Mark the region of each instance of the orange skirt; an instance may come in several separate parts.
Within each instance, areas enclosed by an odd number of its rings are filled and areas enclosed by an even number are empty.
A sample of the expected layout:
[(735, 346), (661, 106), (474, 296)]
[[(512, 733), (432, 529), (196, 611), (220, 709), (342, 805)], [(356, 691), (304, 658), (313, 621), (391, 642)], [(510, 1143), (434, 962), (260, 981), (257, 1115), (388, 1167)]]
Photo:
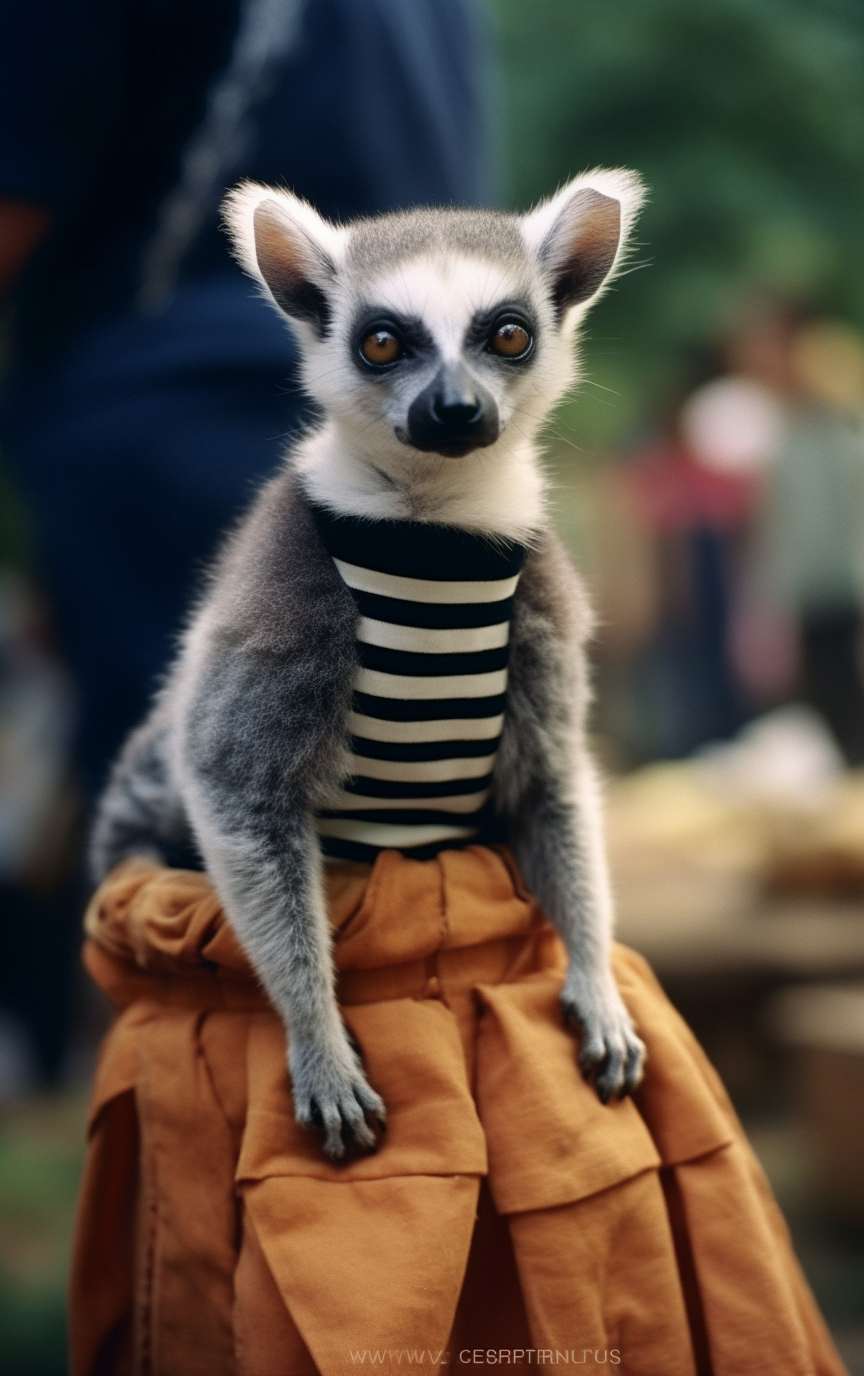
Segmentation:
[(526, 891), (508, 851), (476, 846), (422, 862), (384, 851), (373, 865), (339, 864), (327, 870), (340, 1003), (373, 1084), (388, 1105), (388, 1130), (377, 1153), (334, 1166), (292, 1115), (282, 1025), (258, 988), (207, 876), (131, 861), (118, 868), (95, 895), (87, 915), (86, 968), (121, 1010), (102, 1046), (73, 1257), (71, 1316), (72, 1376), (342, 1376), (366, 1365), (384, 1373), (500, 1366), (617, 1367), (629, 1376), (840, 1376), (843, 1370), (792, 1253), (788, 1233), (717, 1077), (640, 956), (616, 946), (614, 975), (648, 1049), (647, 1075), (635, 1098), (603, 1106), (578, 1072), (574, 1042), (557, 1009), (565, 962), (561, 942)]

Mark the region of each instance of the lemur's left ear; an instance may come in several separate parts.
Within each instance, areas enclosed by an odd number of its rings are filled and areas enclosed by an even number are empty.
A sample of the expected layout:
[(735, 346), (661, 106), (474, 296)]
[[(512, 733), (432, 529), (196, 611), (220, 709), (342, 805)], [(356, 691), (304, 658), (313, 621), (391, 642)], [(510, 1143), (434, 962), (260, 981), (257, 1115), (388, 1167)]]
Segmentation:
[(244, 269), (263, 283), (276, 305), (292, 319), (312, 326), (320, 337), (326, 333), (331, 313), (328, 289), (336, 275), (344, 250), (346, 233), (324, 219), (306, 202), (288, 192), (251, 183), (244, 183), (228, 193), (223, 205), (223, 218), (237, 257)]
[(598, 169), (575, 178), (553, 197), (522, 217), (521, 226), (525, 240), (551, 278), (553, 297), (560, 318), (573, 306), (590, 301), (612, 277), (615, 268), (620, 262), (631, 230), (646, 192), (637, 173), (621, 169), (614, 170)]

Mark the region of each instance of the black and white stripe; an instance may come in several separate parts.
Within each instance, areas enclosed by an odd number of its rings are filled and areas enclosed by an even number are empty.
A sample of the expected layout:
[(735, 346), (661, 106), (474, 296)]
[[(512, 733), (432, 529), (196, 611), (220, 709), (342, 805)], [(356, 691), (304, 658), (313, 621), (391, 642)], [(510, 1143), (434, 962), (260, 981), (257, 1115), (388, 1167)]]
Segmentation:
[(394, 848), (423, 859), (446, 847), (492, 838), (492, 775), (502, 728), (506, 694), (511, 604), (525, 556), (523, 546), (452, 528), (412, 522), (372, 520), (336, 515), (316, 507), (315, 517), (320, 535), (358, 606), (358, 663), (351, 716), (352, 774), (329, 809), (318, 813), (317, 824), (326, 856), (370, 860), (383, 848)]

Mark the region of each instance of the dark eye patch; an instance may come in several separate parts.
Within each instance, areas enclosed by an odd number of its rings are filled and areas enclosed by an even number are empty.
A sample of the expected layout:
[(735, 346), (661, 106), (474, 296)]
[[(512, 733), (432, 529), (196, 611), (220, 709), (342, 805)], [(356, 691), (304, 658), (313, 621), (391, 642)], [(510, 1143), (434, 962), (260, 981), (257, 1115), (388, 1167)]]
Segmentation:
[[(534, 354), (537, 336), (537, 326), (532, 313), (524, 301), (520, 300), (498, 302), (491, 310), (476, 313), (469, 325), (465, 339), (466, 346), (485, 352), (510, 367), (523, 366), (528, 363)], [(502, 328), (509, 325), (515, 326), (524, 331), (529, 341), (527, 349), (517, 355), (511, 355), (494, 347), (494, 342)]]
[(400, 355), (389, 365), (375, 370), (382, 373), (396, 367), (400, 362), (415, 360), (425, 361), (435, 356), (436, 348), (433, 338), (420, 318), (415, 316), (406, 316), (388, 309), (369, 306), (357, 314), (351, 334), (352, 357), (359, 368), (367, 370), (371, 361), (368, 354), (372, 351), (364, 349), (364, 344), (370, 337), (385, 334), (394, 337), (400, 345)]

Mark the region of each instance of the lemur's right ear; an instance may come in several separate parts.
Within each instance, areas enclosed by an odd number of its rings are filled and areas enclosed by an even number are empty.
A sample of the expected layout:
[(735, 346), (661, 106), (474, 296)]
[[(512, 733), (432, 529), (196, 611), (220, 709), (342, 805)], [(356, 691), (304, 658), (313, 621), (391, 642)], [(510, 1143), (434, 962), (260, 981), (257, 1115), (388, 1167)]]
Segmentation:
[(227, 194), (223, 207), (224, 222), (241, 266), (263, 284), (277, 306), (294, 321), (310, 325), (320, 337), (325, 334), (330, 320), (331, 307), (327, 289), (335, 276), (344, 251), (346, 233), (325, 220), (306, 202), (288, 192), (245, 182)]

